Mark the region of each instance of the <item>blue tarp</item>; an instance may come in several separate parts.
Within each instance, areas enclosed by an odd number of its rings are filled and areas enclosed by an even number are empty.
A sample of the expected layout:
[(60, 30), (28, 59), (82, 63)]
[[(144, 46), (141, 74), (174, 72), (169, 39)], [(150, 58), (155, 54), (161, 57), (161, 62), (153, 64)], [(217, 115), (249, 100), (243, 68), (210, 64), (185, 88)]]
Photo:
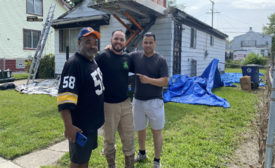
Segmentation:
[[(234, 83), (240, 83), (240, 78), (243, 77), (242, 73), (223, 73), (225, 74), (221, 74), (221, 78), (224, 83), (224, 86), (237, 86), (232, 84)], [(259, 77), (260, 81), (259, 86), (265, 86), (264, 82), (263, 84), (261, 77), (264, 75), (261, 73), (259, 73)]]
[(191, 104), (203, 105), (216, 106), (220, 106), (229, 109), (230, 105), (226, 99), (219, 97), (212, 93), (212, 88), (215, 88), (223, 86), (223, 82), (221, 81), (220, 74), (218, 70), (218, 64), (219, 60), (213, 59), (212, 61), (205, 70), (201, 76), (189, 77), (186, 75), (181, 75), (177, 74), (172, 77), (169, 82), (168, 90), (164, 94), (164, 102), (173, 102)]

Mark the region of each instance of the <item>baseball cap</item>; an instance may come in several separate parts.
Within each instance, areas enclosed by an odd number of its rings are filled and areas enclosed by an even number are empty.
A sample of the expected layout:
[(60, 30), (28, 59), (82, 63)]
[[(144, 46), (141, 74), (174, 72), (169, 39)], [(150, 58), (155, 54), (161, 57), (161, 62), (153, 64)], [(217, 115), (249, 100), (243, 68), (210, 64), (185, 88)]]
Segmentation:
[(79, 41), (81, 37), (86, 37), (92, 34), (94, 34), (98, 40), (100, 37), (100, 33), (94, 30), (93, 28), (89, 27), (84, 27), (86, 28), (82, 28), (79, 33), (78, 38)]

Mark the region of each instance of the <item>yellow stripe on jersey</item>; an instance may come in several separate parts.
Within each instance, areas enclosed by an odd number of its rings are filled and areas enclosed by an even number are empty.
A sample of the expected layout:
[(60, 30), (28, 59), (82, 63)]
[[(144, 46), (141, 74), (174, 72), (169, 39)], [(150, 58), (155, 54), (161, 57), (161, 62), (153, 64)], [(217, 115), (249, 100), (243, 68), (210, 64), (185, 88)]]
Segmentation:
[(57, 99), (57, 101), (58, 105), (66, 103), (70, 103), (77, 104), (78, 99), (78, 95), (75, 94), (70, 92), (66, 92), (58, 94)]

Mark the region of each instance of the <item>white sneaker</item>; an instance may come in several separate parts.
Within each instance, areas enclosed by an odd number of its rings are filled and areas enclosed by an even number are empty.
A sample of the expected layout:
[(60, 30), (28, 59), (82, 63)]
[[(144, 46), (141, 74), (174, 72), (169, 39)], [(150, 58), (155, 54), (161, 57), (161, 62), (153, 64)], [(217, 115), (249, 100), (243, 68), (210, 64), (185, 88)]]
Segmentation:
[(162, 167), (160, 162), (154, 161), (154, 163), (153, 168), (161, 168)]
[(145, 153), (144, 155), (139, 152), (138, 153), (138, 154), (135, 158), (135, 162), (139, 162), (144, 160), (148, 158), (147, 157)]

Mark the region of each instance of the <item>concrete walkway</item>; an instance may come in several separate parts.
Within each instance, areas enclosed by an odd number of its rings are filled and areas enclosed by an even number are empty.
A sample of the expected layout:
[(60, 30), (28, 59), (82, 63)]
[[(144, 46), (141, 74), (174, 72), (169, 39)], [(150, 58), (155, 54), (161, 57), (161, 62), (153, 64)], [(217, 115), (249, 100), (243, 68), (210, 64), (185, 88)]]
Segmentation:
[(0, 157), (0, 167), (3, 168), (21, 168), (21, 167), (15, 164), (11, 161), (10, 160), (6, 160)]
[(67, 151), (68, 153), (68, 141), (66, 140), (63, 141), (47, 148), (39, 151), (35, 151), (29, 154), (19, 157), (12, 161), (14, 163), (17, 165), (21, 166), (23, 168), (40, 168), (40, 166), (50, 165), (57, 162)]
[(2, 158), (0, 158), (0, 168), (40, 168), (41, 166), (52, 165), (52, 164), (57, 162), (67, 151), (68, 153), (68, 142), (69, 141), (65, 140), (61, 142), (42, 150), (36, 151), (33, 152), (22, 156), (13, 160), (6, 160)]
[(58, 143), (45, 149), (37, 151), (35, 151), (26, 155), (20, 157), (13, 160), (7, 160), (0, 157), (0, 167), (3, 168), (39, 168), (42, 166), (48, 166), (53, 164), (57, 162), (65, 153), (69, 151), (68, 142), (69, 141), (65, 140), (63, 141)]

